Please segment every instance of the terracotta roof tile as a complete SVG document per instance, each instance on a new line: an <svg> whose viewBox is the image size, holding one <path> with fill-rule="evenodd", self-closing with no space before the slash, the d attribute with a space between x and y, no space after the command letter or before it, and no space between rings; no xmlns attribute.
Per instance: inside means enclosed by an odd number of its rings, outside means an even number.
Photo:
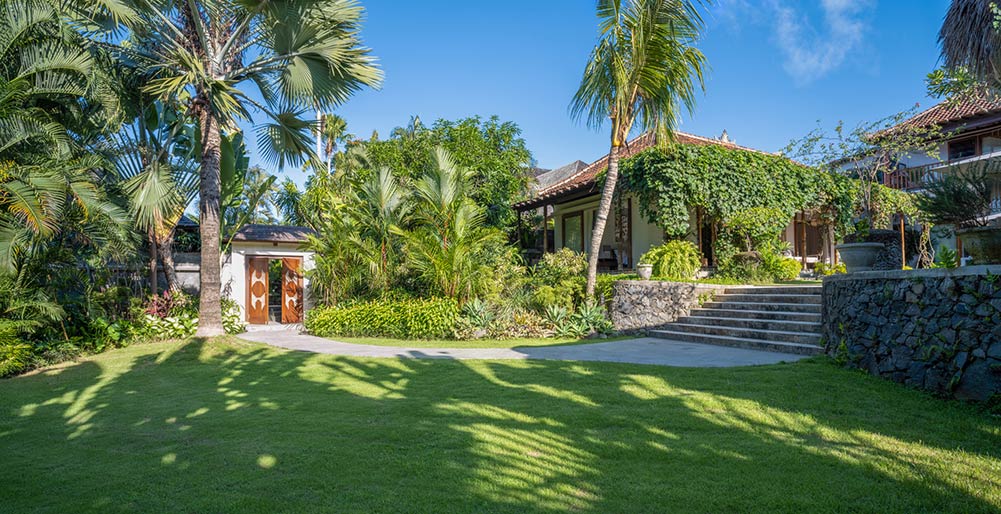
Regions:
<svg viewBox="0 0 1001 514"><path fill-rule="evenodd" d="M898 127L915 127L922 128L934 125L942 126L956 124L982 116L1001 113L1001 98L995 95L977 94L958 100L947 100L939 103L919 113L898 125Z"/></svg>
<svg viewBox="0 0 1001 514"><path fill-rule="evenodd" d="M607 168L608 153L602 157L588 165L575 174L538 191L531 199L515 204L515 208L521 207L523 208L538 205L540 201L565 194L594 188L596 177ZM734 149L738 149L760 153L767 153L761 151L718 140L677 131L674 133L676 143L688 145L718 145ZM657 142L654 132L647 132L628 142L620 153L621 158L628 158L654 146Z"/></svg>

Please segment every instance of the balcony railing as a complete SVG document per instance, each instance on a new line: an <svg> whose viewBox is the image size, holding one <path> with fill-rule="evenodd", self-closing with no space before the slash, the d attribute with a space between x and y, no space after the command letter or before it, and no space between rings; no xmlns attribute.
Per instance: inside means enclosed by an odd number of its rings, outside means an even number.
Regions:
<svg viewBox="0 0 1001 514"><path fill-rule="evenodd" d="M896 189L915 192L922 190L926 184L936 181L945 175L970 164L993 159L1001 160L1001 150L988 154L966 158L901 169L883 175L883 184L888 187ZM992 206L992 213L1001 213L1001 181L994 186Z"/></svg>

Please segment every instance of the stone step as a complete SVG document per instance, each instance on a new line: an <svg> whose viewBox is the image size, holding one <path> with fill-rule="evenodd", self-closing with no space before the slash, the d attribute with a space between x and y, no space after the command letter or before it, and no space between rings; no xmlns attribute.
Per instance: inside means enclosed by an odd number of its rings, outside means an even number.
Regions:
<svg viewBox="0 0 1001 514"><path fill-rule="evenodd" d="M813 334L820 333L821 327L820 322L811 322L769 319L754 319L712 316L687 316L678 318L677 322L690 325L706 325L744 329L771 330L777 331L809 333Z"/></svg>
<svg viewBox="0 0 1001 514"><path fill-rule="evenodd" d="M724 294L784 294L811 295L822 295L822 287L818 286L738 286L736 287L728 287L724 290Z"/></svg>
<svg viewBox="0 0 1001 514"><path fill-rule="evenodd" d="M752 339L685 332L664 329L650 331L650 336L669 340L743 348L747 349L805 355L816 355L822 353L823 349L819 345Z"/></svg>
<svg viewBox="0 0 1001 514"><path fill-rule="evenodd" d="M751 310L704 308L691 309L689 316L694 317L710 317L752 319L784 321L792 321L816 323L820 323L821 319L821 315L812 313L775 311Z"/></svg>
<svg viewBox="0 0 1001 514"><path fill-rule="evenodd" d="M724 294L714 296L712 301L719 302L744 302L767 303L787 303L810 304L821 304L821 296L809 294Z"/></svg>
<svg viewBox="0 0 1001 514"><path fill-rule="evenodd" d="M747 339L765 340L769 341L820 345L821 335L817 333L788 331L768 329L743 328L697 324L690 324L674 322L662 327L670 331L722 336Z"/></svg>
<svg viewBox="0 0 1001 514"><path fill-rule="evenodd" d="M740 302L731 300L723 301L719 301L718 298L713 301L702 304L702 308L715 309L740 310L769 311L796 312L801 313L821 313L821 304L817 303L784 303L774 302L770 303L758 302Z"/></svg>

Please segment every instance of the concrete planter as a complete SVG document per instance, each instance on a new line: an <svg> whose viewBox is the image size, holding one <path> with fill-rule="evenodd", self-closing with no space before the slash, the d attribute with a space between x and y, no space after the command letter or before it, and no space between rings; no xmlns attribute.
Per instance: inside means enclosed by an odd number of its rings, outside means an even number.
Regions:
<svg viewBox="0 0 1001 514"><path fill-rule="evenodd" d="M1001 263L1001 227L990 226L961 229L956 231L958 237L962 240L964 249L973 259L973 264L997 264Z"/></svg>
<svg viewBox="0 0 1001 514"><path fill-rule="evenodd" d="M639 264L637 267L637 273L640 279L644 280L648 280L651 278L653 265L649 264Z"/></svg>
<svg viewBox="0 0 1001 514"><path fill-rule="evenodd" d="M872 271L880 253L886 246L881 243L848 243L835 246L846 266L848 273Z"/></svg>

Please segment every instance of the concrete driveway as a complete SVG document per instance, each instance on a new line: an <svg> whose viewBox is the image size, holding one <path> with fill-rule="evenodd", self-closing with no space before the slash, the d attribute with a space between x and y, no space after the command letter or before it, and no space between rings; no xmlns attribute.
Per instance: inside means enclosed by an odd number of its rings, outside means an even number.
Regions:
<svg viewBox="0 0 1001 514"><path fill-rule="evenodd" d="M799 355L681 342L652 338L640 338L578 345L543 347L496 348L474 348L464 349L391 347L346 343L303 334L293 330L252 332L241 334L240 338L287 349L327 354L360 357L452 359L529 359L615 362L685 367L726 367L770 364L795 361L805 357Z"/></svg>

